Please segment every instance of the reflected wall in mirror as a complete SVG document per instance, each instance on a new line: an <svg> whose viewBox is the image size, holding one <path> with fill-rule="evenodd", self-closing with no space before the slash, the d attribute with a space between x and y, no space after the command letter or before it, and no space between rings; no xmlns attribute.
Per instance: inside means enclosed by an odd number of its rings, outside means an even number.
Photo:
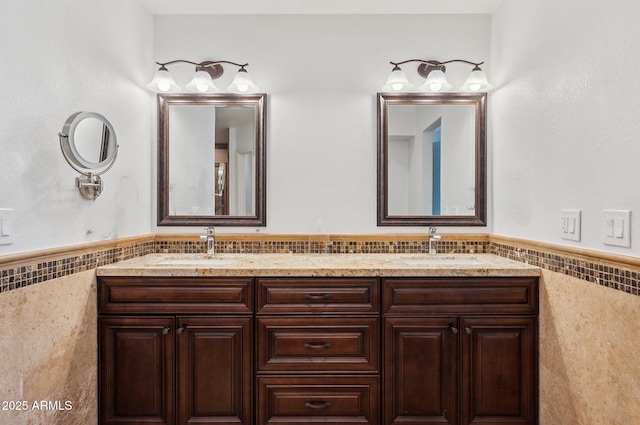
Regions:
<svg viewBox="0 0 640 425"><path fill-rule="evenodd" d="M158 96L158 225L175 226L266 226L265 141L266 94L240 95L229 94L211 95L172 94Z"/></svg>
<svg viewBox="0 0 640 425"><path fill-rule="evenodd" d="M378 225L412 226L416 225L467 226L482 226L486 224L486 94L463 94L457 93L435 94L421 94L409 93L395 94L379 93L377 101L378 115Z"/></svg>

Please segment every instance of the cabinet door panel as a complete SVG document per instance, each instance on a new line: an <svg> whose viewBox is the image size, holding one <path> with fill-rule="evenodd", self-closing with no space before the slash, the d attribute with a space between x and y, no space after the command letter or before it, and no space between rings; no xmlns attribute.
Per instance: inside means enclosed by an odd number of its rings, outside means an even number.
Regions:
<svg viewBox="0 0 640 425"><path fill-rule="evenodd" d="M394 318L385 318L384 412L385 424L419 423L424 425L437 424L455 424L457 419L457 355L458 351L457 318Z"/></svg>
<svg viewBox="0 0 640 425"><path fill-rule="evenodd" d="M173 418L174 334L173 329L174 321L173 317L111 317L100 319L100 424L157 424L170 425L174 423Z"/></svg>
<svg viewBox="0 0 640 425"><path fill-rule="evenodd" d="M462 324L464 329L462 347L463 366L462 387L463 393L462 424L492 424L509 425L535 424L537 408L536 400L537 388L537 348L535 344L537 332L537 320L533 317L475 317L463 319Z"/></svg>
<svg viewBox="0 0 640 425"><path fill-rule="evenodd" d="M252 368L251 340L252 330L251 317L178 317L178 414L179 424L251 424Z"/></svg>

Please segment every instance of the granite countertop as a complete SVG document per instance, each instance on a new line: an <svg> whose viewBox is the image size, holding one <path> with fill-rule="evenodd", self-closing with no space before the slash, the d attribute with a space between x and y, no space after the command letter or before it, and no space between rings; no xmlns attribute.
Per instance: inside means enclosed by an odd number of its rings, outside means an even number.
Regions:
<svg viewBox="0 0 640 425"><path fill-rule="evenodd" d="M210 256L203 254L151 254L99 267L97 271L97 276L154 276L179 277L222 276L239 277L243 276L280 277L290 276L305 277L321 276L334 277L375 277L379 276L398 277L440 276L447 277L488 276L540 276L540 268L490 254L439 254L435 255L421 254L218 254Z"/></svg>

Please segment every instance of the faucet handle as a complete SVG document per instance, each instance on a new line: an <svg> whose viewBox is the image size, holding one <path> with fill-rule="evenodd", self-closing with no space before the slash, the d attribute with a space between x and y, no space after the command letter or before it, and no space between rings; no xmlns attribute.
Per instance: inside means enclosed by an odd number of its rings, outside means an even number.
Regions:
<svg viewBox="0 0 640 425"><path fill-rule="evenodd" d="M429 234L433 236L437 234L437 227L429 227Z"/></svg>
<svg viewBox="0 0 640 425"><path fill-rule="evenodd" d="M203 228L205 231L205 235L200 235L200 239L204 241L208 240L210 238L215 236L215 229L212 227L205 227Z"/></svg>

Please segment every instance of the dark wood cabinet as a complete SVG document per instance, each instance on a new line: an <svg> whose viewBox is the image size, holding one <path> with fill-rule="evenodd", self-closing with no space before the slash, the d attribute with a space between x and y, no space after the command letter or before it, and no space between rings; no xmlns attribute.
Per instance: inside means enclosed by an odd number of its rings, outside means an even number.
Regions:
<svg viewBox="0 0 640 425"><path fill-rule="evenodd" d="M458 326L456 317L421 318L391 317L385 319L384 407L386 424L411 423L428 424L457 424L458 369L458 338L451 330Z"/></svg>
<svg viewBox="0 0 640 425"><path fill-rule="evenodd" d="M117 316L100 318L99 323L99 416L101 424L155 424L170 425L174 424L174 384L175 364L174 360L175 348L173 335L170 331L174 328L174 317L127 317Z"/></svg>
<svg viewBox="0 0 640 425"><path fill-rule="evenodd" d="M497 424L504 425L537 424L537 321L535 317L523 316L487 317L462 317L462 326L464 331L460 333L462 337L461 357L462 361L462 394L461 424Z"/></svg>
<svg viewBox="0 0 640 425"><path fill-rule="evenodd" d="M257 425L320 423L339 425L346 424L366 424L377 425L379 420L380 344L379 292L377 279L343 278L262 278L257 281L258 304L257 318Z"/></svg>
<svg viewBox="0 0 640 425"><path fill-rule="evenodd" d="M538 425L538 278L530 277L331 278L327 277L245 278L198 277L194 278L136 277L100 277L98 281L99 334L99 424L104 425L168 425L213 424L259 425L320 423L337 425L360 424Z"/></svg>
<svg viewBox="0 0 640 425"><path fill-rule="evenodd" d="M383 279L384 347L384 425L408 423L432 424L537 425L537 379L538 371L537 348L537 319L538 307L536 278L461 278L407 279Z"/></svg>
<svg viewBox="0 0 640 425"><path fill-rule="evenodd" d="M193 317L178 317L177 322L177 332L183 331L178 335L177 368L177 424L252 424L252 383L253 379L252 366L252 317Z"/></svg>
<svg viewBox="0 0 640 425"><path fill-rule="evenodd" d="M178 279L105 278L99 280L99 415L101 424L127 425L150 424L182 425L191 424L253 424L253 316L246 313L252 311L253 280L249 279L197 279L186 281ZM149 315L149 303L164 314L157 316ZM201 288L204 295L200 299L193 288Z"/></svg>

